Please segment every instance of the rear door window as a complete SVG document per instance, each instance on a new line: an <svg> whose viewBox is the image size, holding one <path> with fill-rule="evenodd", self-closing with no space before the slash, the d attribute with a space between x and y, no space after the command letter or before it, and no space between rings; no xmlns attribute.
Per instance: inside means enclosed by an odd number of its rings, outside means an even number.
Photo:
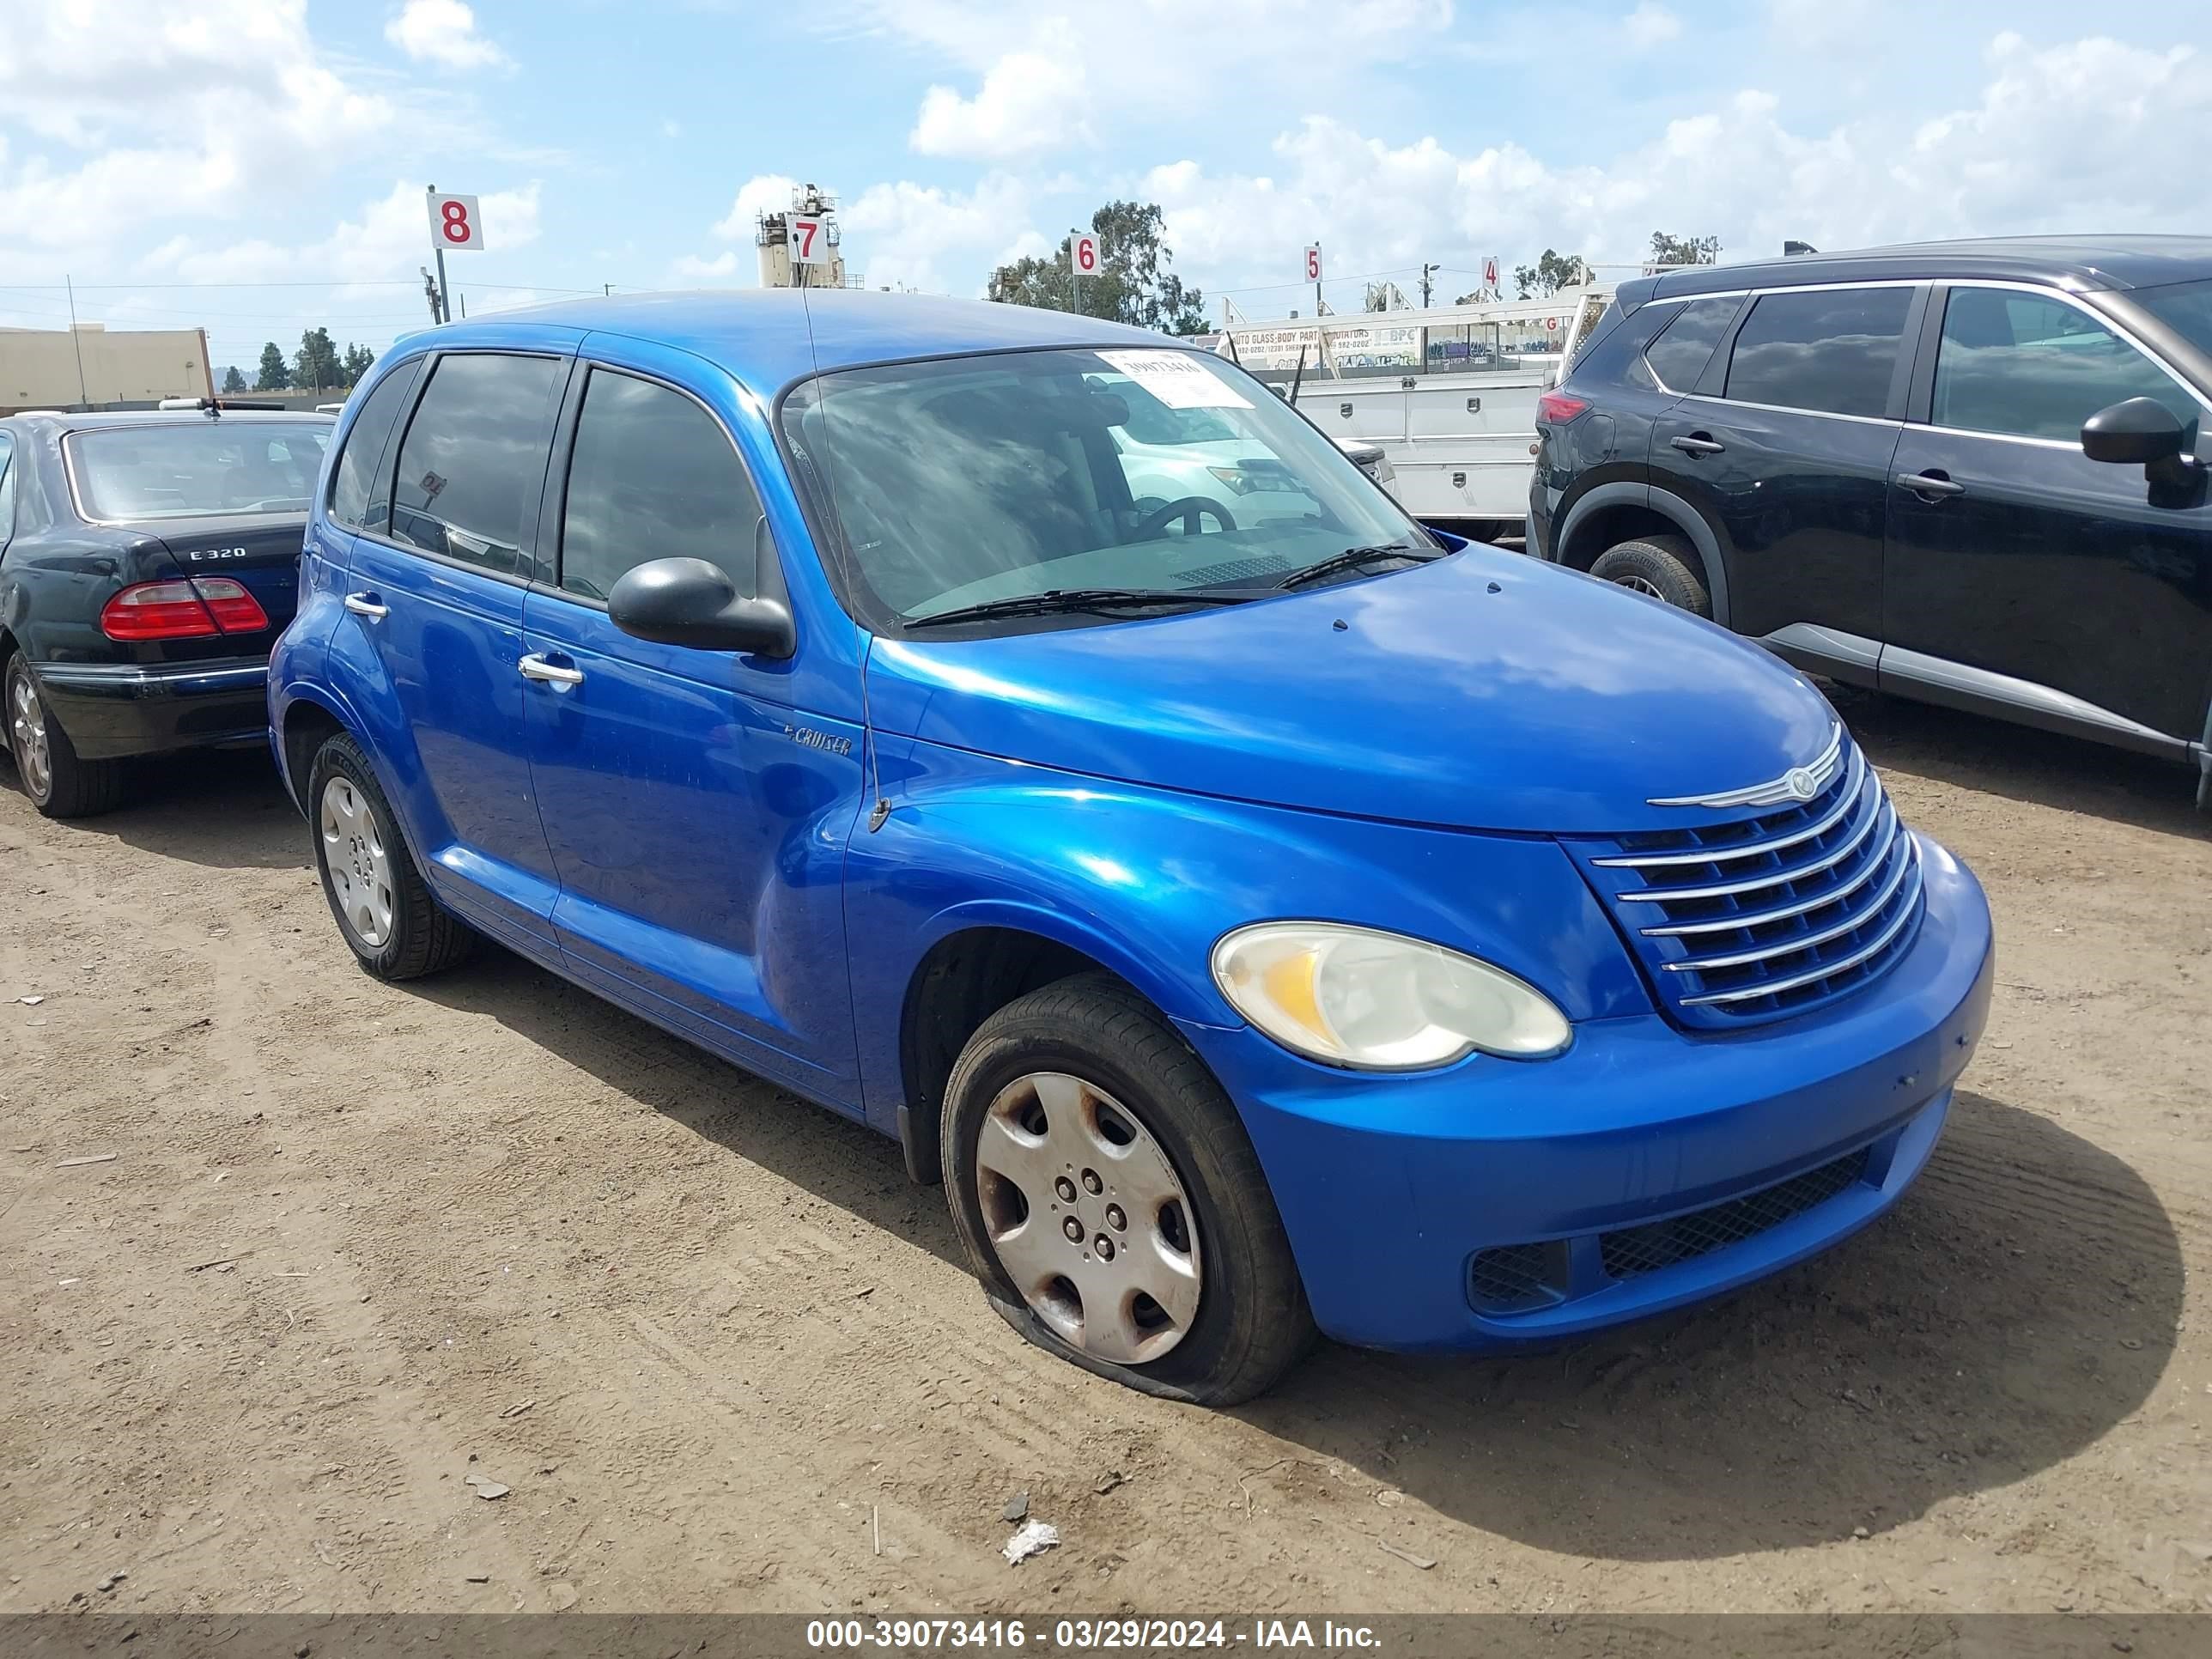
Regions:
<svg viewBox="0 0 2212 1659"><path fill-rule="evenodd" d="M542 488L550 450L551 414L566 366L562 359L503 354L459 354L440 358L399 447L390 531L393 539L502 575L528 578L533 572L532 556L526 543Z"/></svg>
<svg viewBox="0 0 2212 1659"><path fill-rule="evenodd" d="M2185 424L2197 417L2197 405L2167 374L2094 318L2066 302L2014 290L1959 287L1948 297L1935 371L1930 419L1937 426L1998 434L2076 442L2088 417L2112 404L2140 396L2159 399Z"/></svg>
<svg viewBox="0 0 2212 1659"><path fill-rule="evenodd" d="M380 378L349 430L335 471L330 501L330 517L343 525L383 532L387 527L390 510L389 468L380 465L387 456L392 431L405 407L421 367L419 359L398 367Z"/></svg>
<svg viewBox="0 0 2212 1659"><path fill-rule="evenodd" d="M3 546L12 535L15 514L15 471L12 465L14 446L12 437L0 432L0 546Z"/></svg>
<svg viewBox="0 0 2212 1659"><path fill-rule="evenodd" d="M714 416L688 396L656 383L595 368L586 389L569 465L561 544L559 586L580 598L604 601L620 576L639 563L667 557L702 558L724 570L741 595L754 593L756 533L761 514L759 498L728 436Z"/></svg>
<svg viewBox="0 0 2212 1659"><path fill-rule="evenodd" d="M1902 287L1785 291L1759 295L1735 337L1725 386L1726 398L1794 410L1871 417L1885 415L1914 289Z"/></svg>
<svg viewBox="0 0 2212 1659"><path fill-rule="evenodd" d="M1684 393L1694 388L1741 302L1738 296L1696 300L1687 302L1645 349L1645 360L1665 389Z"/></svg>

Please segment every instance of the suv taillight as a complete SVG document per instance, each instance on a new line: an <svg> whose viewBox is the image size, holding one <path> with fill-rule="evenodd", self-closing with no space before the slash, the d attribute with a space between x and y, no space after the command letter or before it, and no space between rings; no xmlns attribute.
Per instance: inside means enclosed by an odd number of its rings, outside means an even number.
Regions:
<svg viewBox="0 0 2212 1659"><path fill-rule="evenodd" d="M199 578L141 583L120 590L107 601L100 616L101 631L112 641L125 641L194 638L264 631L270 626L266 614L251 593L237 581L222 578Z"/></svg>
<svg viewBox="0 0 2212 1659"><path fill-rule="evenodd" d="M1540 422L1559 425L1568 424L1589 407L1589 401L1559 391L1541 394L1538 399L1537 417Z"/></svg>

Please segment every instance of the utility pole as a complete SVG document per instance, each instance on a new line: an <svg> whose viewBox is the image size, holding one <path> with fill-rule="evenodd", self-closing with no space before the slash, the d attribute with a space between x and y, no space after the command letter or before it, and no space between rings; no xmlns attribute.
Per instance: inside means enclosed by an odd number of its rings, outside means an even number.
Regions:
<svg viewBox="0 0 2212 1659"><path fill-rule="evenodd" d="M451 303L447 288L443 243L440 240L434 248L437 270L436 296L441 313L434 319L443 323L451 320ZM426 198L435 197L434 185L426 185Z"/></svg>
<svg viewBox="0 0 2212 1659"><path fill-rule="evenodd" d="M434 325L441 320L440 311L440 297L437 283L427 267L420 268L424 281L426 295Z"/></svg>
<svg viewBox="0 0 2212 1659"><path fill-rule="evenodd" d="M80 387L80 406L89 410L89 401L82 359L82 341L74 306L73 276L65 272L65 287L68 294L70 331Z"/></svg>
<svg viewBox="0 0 2212 1659"><path fill-rule="evenodd" d="M1422 308L1427 308L1431 306L1432 275L1442 269L1440 264L1425 262L1421 269L1420 286Z"/></svg>

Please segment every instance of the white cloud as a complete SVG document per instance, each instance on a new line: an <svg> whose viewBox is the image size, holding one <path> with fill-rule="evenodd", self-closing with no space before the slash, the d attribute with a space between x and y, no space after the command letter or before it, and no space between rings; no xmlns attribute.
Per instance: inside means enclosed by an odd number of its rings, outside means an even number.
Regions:
<svg viewBox="0 0 2212 1659"><path fill-rule="evenodd" d="M962 270L973 270L980 258L988 267L1020 256L1018 251L1042 252L1042 238L1030 226L1030 191L1024 182L1006 173L992 173L966 193L904 181L872 185L848 204L842 216L848 271L876 287L903 285L936 293L947 290L946 266L956 262Z"/></svg>
<svg viewBox="0 0 2212 1659"><path fill-rule="evenodd" d="M1749 90L1672 122L1641 147L1626 148L1603 167L1555 165L1515 143L1456 154L1431 138L1393 145L1333 117L1310 117L1274 143L1279 167L1263 175L1214 174L1188 160L1153 169L1139 180L1144 195L1162 204L1178 270L1214 285L1275 269L1286 279L1278 294L1239 301L1247 311L1295 304L1291 270L1298 246L1318 236L1341 276L1398 272L1429 258L1445 263L1449 284L1493 251L1510 263L1548 245L1602 263L1640 261L1652 231L1721 236L1724 258L1771 256L1792 236L1828 249L1920 238L2122 226L2140 230L2198 228L2202 198L2170 190L2170 173L2142 165L2144 155L2199 155L2212 146L2212 78L2194 47L2149 51L2099 38L2039 50L2008 34L1990 46L1986 82L1969 104L1915 127L1872 117L1823 132L1794 130L1774 94Z"/></svg>
<svg viewBox="0 0 2212 1659"><path fill-rule="evenodd" d="M402 10L388 21L384 31L386 39L413 59L457 70L503 65L507 61L504 52L478 33L472 9L462 0L407 0Z"/></svg>
<svg viewBox="0 0 2212 1659"><path fill-rule="evenodd" d="M757 217L763 213L790 210L799 181L783 174L757 174L747 179L738 191L728 213L713 227L713 235L726 241L750 240L756 233Z"/></svg>
<svg viewBox="0 0 2212 1659"><path fill-rule="evenodd" d="M1647 50L1675 40L1681 33L1681 21L1673 11L1656 0L1642 0L1625 19L1621 27L1630 45L1638 50Z"/></svg>
<svg viewBox="0 0 2212 1659"><path fill-rule="evenodd" d="M709 259L695 255L685 255L676 260L672 269L679 279L693 282L725 280L737 274L740 268L739 258L735 250L726 250Z"/></svg>
<svg viewBox="0 0 2212 1659"><path fill-rule="evenodd" d="M949 87L932 86L925 94L908 144L922 155L994 161L1009 160L1039 152L1089 135L1081 115L1088 96L1085 72L1069 30L1054 28L1049 43L1039 49L1010 52L991 65L974 98L963 98Z"/></svg>
<svg viewBox="0 0 2212 1659"><path fill-rule="evenodd" d="M141 266L147 277L204 283L325 279L336 283L409 277L427 260L429 232L423 188L415 182L397 181L385 196L365 204L357 217L339 222L328 234L306 243L283 244L257 239L221 247L200 247L184 237L173 239ZM483 195L479 202L487 249L502 252L528 246L538 238L541 185L535 180L522 188ZM456 287L468 281L470 253L448 261Z"/></svg>
<svg viewBox="0 0 2212 1659"><path fill-rule="evenodd" d="M392 100L349 82L317 48L307 28L304 0L112 0L106 5L0 5L0 126L18 128L29 143L0 141L0 220L10 231L0 252L0 271L36 272L25 280L47 281L58 255L85 269L155 241L173 225L198 228L284 198L390 131L398 113Z"/></svg>

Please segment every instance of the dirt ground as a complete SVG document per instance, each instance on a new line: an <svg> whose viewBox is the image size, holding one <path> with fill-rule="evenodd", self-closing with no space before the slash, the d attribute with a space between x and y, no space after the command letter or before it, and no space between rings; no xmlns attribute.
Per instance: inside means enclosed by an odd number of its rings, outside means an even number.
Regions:
<svg viewBox="0 0 2212 1659"><path fill-rule="evenodd" d="M2171 1610L2212 1608L2212 842L2181 770L1940 712L1850 697L1844 707L1907 815L1972 862L1996 904L2002 957L1994 1018L1932 1168L1893 1216L1838 1251L1726 1303L1538 1358L1437 1363L1324 1350L1267 1401L1218 1415L1125 1393L1024 1346L963 1273L939 1194L908 1186L893 1144L793 1100L501 952L450 977L393 988L356 971L316 889L305 830L256 756L169 767L132 809L82 824L52 824L0 791L0 1610L385 1610L1158 1611ZM1018 1569L1000 1559L1002 1506L1020 1492L1065 1542Z"/></svg>

